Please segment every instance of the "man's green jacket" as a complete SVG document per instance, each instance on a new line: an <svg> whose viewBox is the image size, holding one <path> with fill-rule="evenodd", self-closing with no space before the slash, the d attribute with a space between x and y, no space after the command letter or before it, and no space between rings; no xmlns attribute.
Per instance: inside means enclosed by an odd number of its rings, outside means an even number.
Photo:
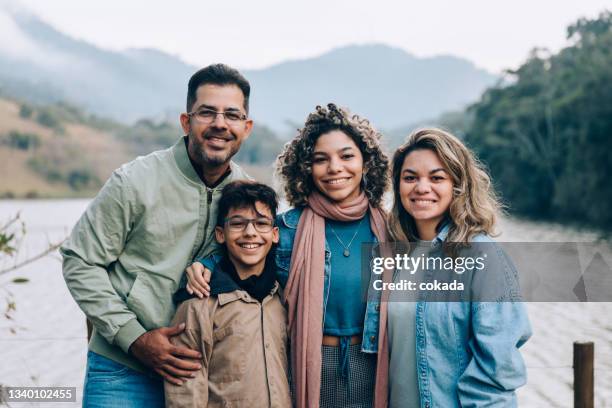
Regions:
<svg viewBox="0 0 612 408"><path fill-rule="evenodd" d="M210 254L218 248L213 233L216 221L217 204L223 187L232 180L249 178L237 164L231 163L231 173L217 186L209 188L200 179L189 160L185 141L182 137L173 147L138 158L115 171L78 221L68 239L60 249L63 259L63 274L70 292L79 306L93 323L94 329L88 349L135 369L143 371L143 366L128 351L131 344L146 331L168 325L176 311L171 297L178 287L186 267L195 259Z"/></svg>

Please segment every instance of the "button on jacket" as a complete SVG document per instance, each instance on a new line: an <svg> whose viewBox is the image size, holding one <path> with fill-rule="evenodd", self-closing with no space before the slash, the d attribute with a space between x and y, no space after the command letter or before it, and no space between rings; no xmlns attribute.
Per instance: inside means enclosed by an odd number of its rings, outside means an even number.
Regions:
<svg viewBox="0 0 612 408"><path fill-rule="evenodd" d="M287 315L278 293L278 282L271 293L260 303L238 287L225 272L219 269L213 275L211 296L205 299L193 298L180 304L172 324L186 323L185 331L172 339L173 344L185 346L203 353L202 369L196 373L196 377L188 380L180 386L165 382L166 407L209 407L290 408L291 404L288 375L287 328Z"/></svg>
<svg viewBox="0 0 612 408"><path fill-rule="evenodd" d="M231 163L231 174L214 188L209 188L200 180L189 159L184 138L180 138L174 146L136 159L116 170L76 224L69 238L60 249L63 259L63 274L71 294L95 327L89 347L92 351L137 370L144 370L139 362L128 354L129 346L146 331L168 325L175 311L172 296L178 286L186 266L195 258L212 253L217 247L213 234L218 202L223 187L232 180L248 178L238 165Z"/></svg>

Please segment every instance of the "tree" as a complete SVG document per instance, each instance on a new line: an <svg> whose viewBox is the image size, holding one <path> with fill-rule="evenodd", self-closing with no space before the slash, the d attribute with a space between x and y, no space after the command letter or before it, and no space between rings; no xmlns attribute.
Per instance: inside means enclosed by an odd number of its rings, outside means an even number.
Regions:
<svg viewBox="0 0 612 408"><path fill-rule="evenodd" d="M515 71L508 71L506 84L487 89L479 102L470 107L474 120L466 135L466 140L489 167L498 189L513 212L527 216L585 223L608 229L612 229L612 214L608 209L612 194L612 185L607 178L612 169L612 159L609 154L612 144L612 16L607 10L594 20L581 19L567 29L567 38L571 45L554 55L543 49L534 49L525 63Z"/></svg>

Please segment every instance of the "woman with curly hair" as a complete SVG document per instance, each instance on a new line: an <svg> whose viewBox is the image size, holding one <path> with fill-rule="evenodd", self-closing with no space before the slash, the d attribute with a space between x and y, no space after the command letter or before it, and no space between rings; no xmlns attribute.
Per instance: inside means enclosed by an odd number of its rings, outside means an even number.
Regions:
<svg viewBox="0 0 612 408"><path fill-rule="evenodd" d="M500 207L491 186L490 178L469 149L457 137L436 128L416 130L394 154L392 165L392 175L394 203L389 222L389 232L395 241L407 242L413 256L420 256L422 250L430 257L456 257L469 250L485 251L484 269L471 273L472 285L476 282L486 289L476 299L450 302L428 301L425 293L415 302L394 301L395 293L390 295L388 307L388 331L390 362L389 373L390 407L444 407L481 406L516 407L515 389L526 383L526 370L518 349L529 339L531 331L526 311L521 301L517 274L513 265L491 238ZM442 276L444 272L429 267L422 271L425 279ZM395 274L394 281L398 282L405 278L402 272Z"/></svg>
<svg viewBox="0 0 612 408"><path fill-rule="evenodd" d="M365 300L361 295L364 285L361 272L361 243L387 241L386 216L381 207L381 200L388 184L388 160L379 146L380 134L374 130L368 121L330 103L327 108L319 107L309 115L304 126L293 140L286 144L277 161L277 171L281 178L286 198L294 208L279 216L280 241L276 252L279 281L286 283L284 295L287 302L291 343L292 372L296 406L300 408L325 407L378 407L386 405L388 364L385 317L380 308L380 299Z"/></svg>
<svg viewBox="0 0 612 408"><path fill-rule="evenodd" d="M386 216L381 207L381 199L389 184L388 160L379 146L380 134L364 119L332 104L325 107L318 106L308 117L304 126L293 140L287 143L277 159L277 171L282 181L286 198L294 208L278 216L279 242L274 251L277 280L284 289L284 299L287 303L292 369L292 387L297 408L330 407L386 407L388 392L388 356L386 336L386 307L380 302L380 292L365 300L361 294L364 287L361 271L361 242L387 242ZM187 268L188 283L187 290L200 296L207 295L209 288L205 278L204 265L214 273L215 259L210 257Z"/></svg>

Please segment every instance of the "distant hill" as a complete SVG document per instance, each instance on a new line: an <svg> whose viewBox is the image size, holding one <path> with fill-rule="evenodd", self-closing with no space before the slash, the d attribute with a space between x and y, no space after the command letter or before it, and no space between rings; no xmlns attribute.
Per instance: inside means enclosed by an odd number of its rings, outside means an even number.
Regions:
<svg viewBox="0 0 612 408"><path fill-rule="evenodd" d="M457 110L478 99L483 90L497 81L494 76L477 68L467 60L448 56L422 59L414 57L402 50L381 45L354 46L337 49L316 58L283 63L264 70L247 72L254 88L253 116L275 128L282 126L283 120L301 124L316 104L335 102L367 117L378 127L384 129L395 128L427 118L436 117L446 111ZM261 105L261 101L267 104L272 106Z"/></svg>
<svg viewBox="0 0 612 408"><path fill-rule="evenodd" d="M335 102L369 118L380 128L394 128L426 118L436 117L442 112L459 109L476 100L485 89L496 81L496 77L464 59L450 56L418 58L398 49L382 45L366 45L336 49L318 57L282 63L264 69L242 71L253 85L252 117L284 135L301 123L316 104ZM188 78L198 68L185 63L178 58L155 50L128 50L123 52L109 51L67 36L27 11L1 10L3 21L11 24L3 29L13 37L0 43L0 92L12 97L44 103L62 100L82 107L92 113L125 122L133 122L143 117L170 118L176 121L176 116L183 108Z"/></svg>
<svg viewBox="0 0 612 408"><path fill-rule="evenodd" d="M84 113L79 109L63 103L36 105L0 97L0 188L0 198L73 197L89 197L95 194L114 169L138 156L171 146L182 134L181 129L174 124L143 119L130 126ZM243 144L234 159L247 169L249 174L261 181L272 183L272 163L282 145L273 132L261 125L256 125L251 135Z"/></svg>
<svg viewBox="0 0 612 408"><path fill-rule="evenodd" d="M0 198L25 197L29 198L48 197L90 196L94 194L114 169L136 156L127 143L113 136L111 132L95 128L82 123L60 120L58 115L48 110L23 109L18 102L0 98L0 175Z"/></svg>

